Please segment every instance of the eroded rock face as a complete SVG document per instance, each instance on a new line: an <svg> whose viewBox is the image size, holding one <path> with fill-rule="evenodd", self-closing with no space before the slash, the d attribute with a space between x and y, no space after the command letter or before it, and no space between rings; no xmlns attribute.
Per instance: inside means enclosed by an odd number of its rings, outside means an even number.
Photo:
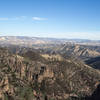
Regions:
<svg viewBox="0 0 100 100"><path fill-rule="evenodd" d="M96 83L99 81L100 77L100 73L94 69L88 66L83 63L71 60L72 59L66 60L56 61L46 60L43 58L42 60L42 55L40 60L34 60L34 55L30 58L29 53L28 53L23 55L13 54L12 54L7 51L0 49L0 96L1 100L53 100L66 100L70 97L80 97L88 95L91 95L95 88ZM36 54L35 54L36 58L41 57ZM28 54L28 58L27 55L27 54Z"/></svg>

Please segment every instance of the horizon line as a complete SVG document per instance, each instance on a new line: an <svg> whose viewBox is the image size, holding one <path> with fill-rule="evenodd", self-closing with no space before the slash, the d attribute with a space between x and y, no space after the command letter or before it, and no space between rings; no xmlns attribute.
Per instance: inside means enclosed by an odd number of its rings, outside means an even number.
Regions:
<svg viewBox="0 0 100 100"><path fill-rule="evenodd" d="M63 37L65 38L60 37L62 38L58 37L46 37L34 36L21 35L0 35L0 37L24 37L37 38L44 38L51 39L49 38L54 39L60 39L73 40L83 40L96 41L100 41L99 39L93 39L81 38L67 38Z"/></svg>

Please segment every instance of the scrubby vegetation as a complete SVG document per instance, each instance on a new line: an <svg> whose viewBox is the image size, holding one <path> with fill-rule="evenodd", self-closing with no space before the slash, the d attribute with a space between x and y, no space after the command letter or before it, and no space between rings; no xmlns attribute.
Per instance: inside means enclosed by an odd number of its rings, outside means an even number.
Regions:
<svg viewBox="0 0 100 100"><path fill-rule="evenodd" d="M10 49L0 48L0 96L1 100L80 100L87 99L84 97L90 96L96 88L99 83L100 75L99 71L96 70L88 66L80 61L76 60L77 59L67 58L67 59L60 55L59 56L55 54L52 56L53 54L48 56L48 58L41 53L33 50L31 51L28 50L30 49L20 48L23 50L14 52L13 53L11 47Z"/></svg>

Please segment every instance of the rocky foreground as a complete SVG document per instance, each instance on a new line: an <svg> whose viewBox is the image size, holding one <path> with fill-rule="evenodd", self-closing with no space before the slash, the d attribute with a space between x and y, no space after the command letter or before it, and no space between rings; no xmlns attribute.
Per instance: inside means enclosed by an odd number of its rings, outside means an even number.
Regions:
<svg viewBox="0 0 100 100"><path fill-rule="evenodd" d="M100 83L99 81L100 79L100 73L98 70L94 69L83 63L78 61L79 60L74 60L70 58L69 59L65 59L63 58L62 60L53 58L50 58L48 59L40 54L33 51L24 51L20 53L12 53L8 50L4 48L0 48L0 100L88 100L92 97L94 98L96 97L92 94L94 93L96 95L100 94L100 88L96 91L99 93L94 92L97 87ZM98 99L92 99L95 100L100 100Z"/></svg>

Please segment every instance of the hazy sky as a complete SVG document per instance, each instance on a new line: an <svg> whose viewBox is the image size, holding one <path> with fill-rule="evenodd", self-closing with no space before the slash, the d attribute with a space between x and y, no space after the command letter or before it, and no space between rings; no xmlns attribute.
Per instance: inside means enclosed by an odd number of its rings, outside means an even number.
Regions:
<svg viewBox="0 0 100 100"><path fill-rule="evenodd" d="M100 0L0 0L0 35L6 36L19 36L23 35L28 36L50 37L65 38L77 38L96 39L100 39Z"/></svg>

